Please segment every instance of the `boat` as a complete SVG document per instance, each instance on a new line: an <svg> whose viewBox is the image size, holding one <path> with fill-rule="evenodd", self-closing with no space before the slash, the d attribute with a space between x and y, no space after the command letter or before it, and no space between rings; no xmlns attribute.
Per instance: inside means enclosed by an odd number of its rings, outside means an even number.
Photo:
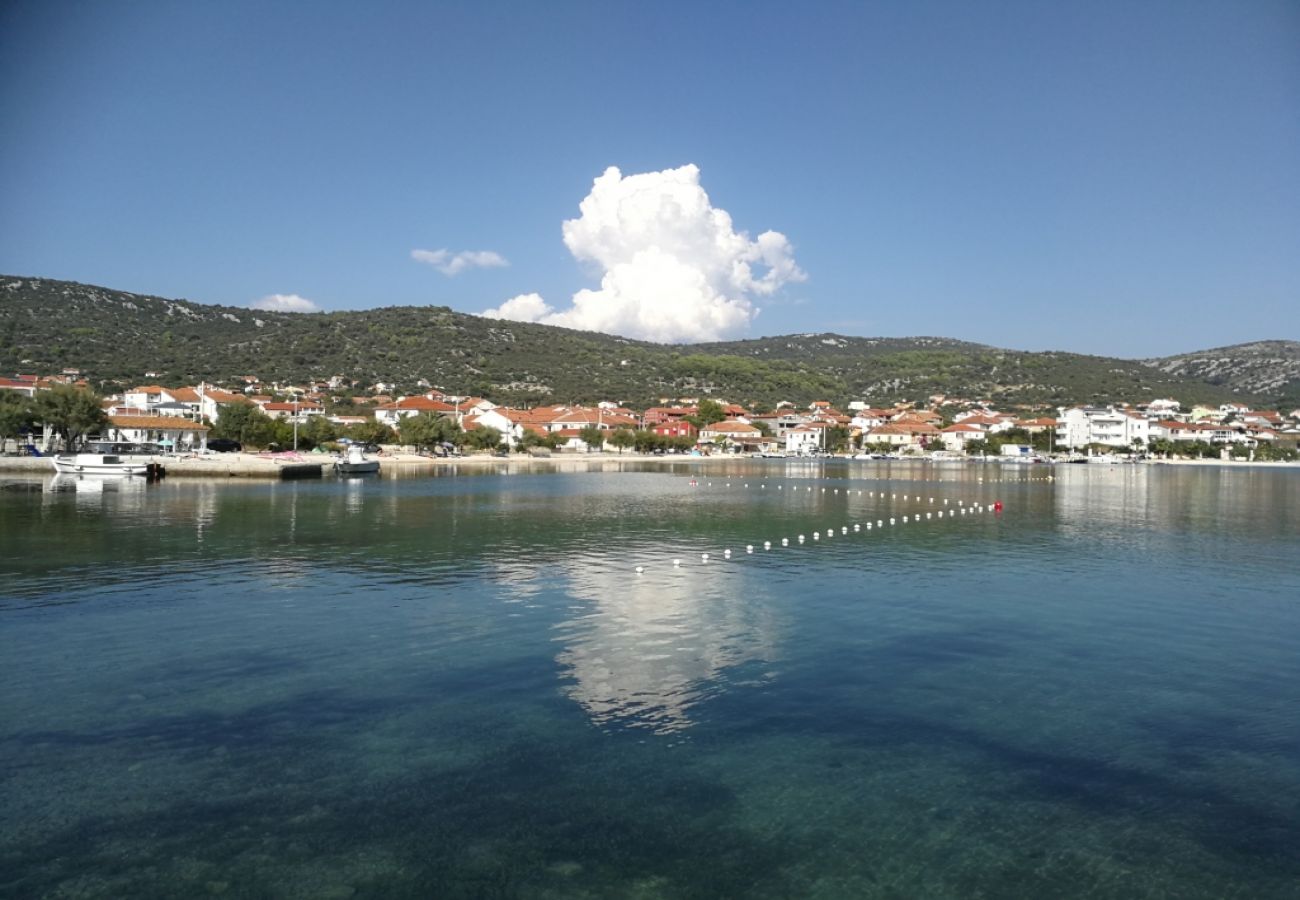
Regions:
<svg viewBox="0 0 1300 900"><path fill-rule="evenodd" d="M50 458L57 473L120 477L149 475L152 467L160 469L158 465L148 460L115 454L90 452L92 453L69 453L59 454Z"/></svg>
<svg viewBox="0 0 1300 900"><path fill-rule="evenodd" d="M371 474L380 472L380 464L378 460L367 459L362 446L353 444L347 447L345 455L334 463L335 472L340 475Z"/></svg>

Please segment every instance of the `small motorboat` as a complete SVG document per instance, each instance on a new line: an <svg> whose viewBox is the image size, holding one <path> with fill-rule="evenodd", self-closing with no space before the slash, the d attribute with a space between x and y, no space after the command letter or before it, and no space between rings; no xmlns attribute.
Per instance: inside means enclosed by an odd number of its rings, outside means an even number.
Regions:
<svg viewBox="0 0 1300 900"><path fill-rule="evenodd" d="M125 456L109 453L63 453L50 458L57 473L64 474L109 477L143 476L152 478L161 477L162 466L146 458Z"/></svg>
<svg viewBox="0 0 1300 900"><path fill-rule="evenodd" d="M366 458L363 446L353 444L348 446L343 457L335 461L334 466L335 472L340 475L374 474L380 472L380 461Z"/></svg>

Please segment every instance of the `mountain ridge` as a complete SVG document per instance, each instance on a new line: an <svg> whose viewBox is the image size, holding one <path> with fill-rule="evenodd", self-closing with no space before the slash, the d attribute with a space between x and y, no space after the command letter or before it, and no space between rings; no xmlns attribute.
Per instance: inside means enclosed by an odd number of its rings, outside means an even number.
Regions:
<svg viewBox="0 0 1300 900"><path fill-rule="evenodd" d="M945 337L861 337L813 332L687 345L668 345L550 326L484 318L437 306L403 306L309 314L258 310L160 297L41 277L0 275L0 371L57 371L74 366L107 383L139 382L151 370L170 382L225 381L244 373L283 383L341 375L368 385L381 381L412 389L422 380L449 390L517 403L574 401L613 398L646 404L663 397L713 393L746 402L808 402L814 399L921 400L938 393L999 402L1048 404L1131 401L1174 395L1185 402L1282 402L1293 394L1300 400L1300 342L1269 340L1148 360L1128 360L1059 351L1019 351Z"/></svg>

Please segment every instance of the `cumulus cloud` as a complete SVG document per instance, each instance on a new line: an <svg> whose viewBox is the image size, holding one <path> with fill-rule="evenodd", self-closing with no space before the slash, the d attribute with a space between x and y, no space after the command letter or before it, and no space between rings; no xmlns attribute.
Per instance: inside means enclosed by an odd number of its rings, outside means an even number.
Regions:
<svg viewBox="0 0 1300 900"><path fill-rule="evenodd" d="M320 311L319 306L312 301L295 294L274 294L265 296L251 304L249 308L256 310L284 312L311 313Z"/></svg>
<svg viewBox="0 0 1300 900"><path fill-rule="evenodd" d="M495 251L462 251L454 254L446 248L435 250L416 249L411 251L411 259L430 265L445 275L451 277L471 268L492 268L509 266L509 261Z"/></svg>
<svg viewBox="0 0 1300 900"><path fill-rule="evenodd" d="M806 280L806 274L796 265L789 241L779 232L767 231L751 240L747 232L737 232L727 211L714 207L699 182L700 172L695 165L625 177L613 166L595 180L591 191L581 203L579 218L563 222L563 240L575 258L602 272L599 290L583 289L573 296L570 308L556 311L537 294L523 294L482 313L486 316L605 332L662 342L717 340L744 332L759 311L750 298L769 296L786 284Z"/></svg>

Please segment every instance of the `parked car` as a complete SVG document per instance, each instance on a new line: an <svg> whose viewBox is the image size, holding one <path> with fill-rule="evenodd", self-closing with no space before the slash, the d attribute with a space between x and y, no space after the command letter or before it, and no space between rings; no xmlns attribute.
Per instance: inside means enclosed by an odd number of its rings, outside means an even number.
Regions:
<svg viewBox="0 0 1300 900"><path fill-rule="evenodd" d="M215 439L207 441L207 449L216 452L237 452L242 451L242 444L238 441L230 439Z"/></svg>

